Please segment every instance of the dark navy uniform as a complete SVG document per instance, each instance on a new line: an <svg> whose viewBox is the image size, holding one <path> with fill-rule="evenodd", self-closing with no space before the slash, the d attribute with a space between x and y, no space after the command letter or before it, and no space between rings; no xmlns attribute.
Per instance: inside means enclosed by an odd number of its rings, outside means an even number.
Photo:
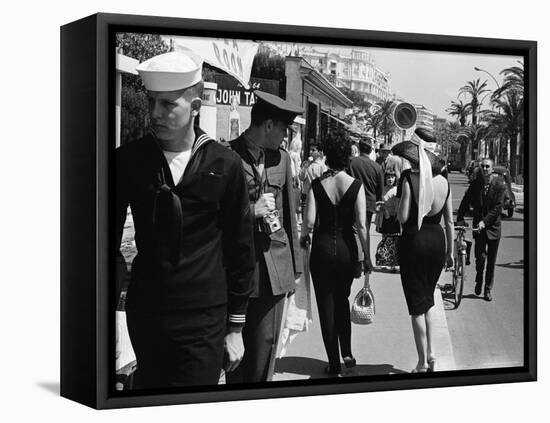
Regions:
<svg viewBox="0 0 550 423"><path fill-rule="evenodd" d="M138 252L133 262L130 282L127 294L127 312L128 328L138 365L135 384L140 388L217 384L223 360L224 340L228 325L244 325L248 298L251 292L254 267L253 219L250 210L247 187L240 158L236 154L212 140L200 128L195 128L196 137L189 162L179 184L174 183L168 164L155 138L151 134L117 150L116 175L116 248L119 248L127 206L131 206L135 229L135 240Z"/></svg>

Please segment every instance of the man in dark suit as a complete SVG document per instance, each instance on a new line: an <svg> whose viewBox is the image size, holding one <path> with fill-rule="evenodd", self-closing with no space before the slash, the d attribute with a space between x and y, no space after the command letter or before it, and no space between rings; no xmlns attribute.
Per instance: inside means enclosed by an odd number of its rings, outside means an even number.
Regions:
<svg viewBox="0 0 550 423"><path fill-rule="evenodd" d="M254 276L254 289L249 301L243 336L245 351L243 360L236 370L225 375L227 383L248 382L261 382L270 379L270 367L273 363L283 314L285 297L295 289L295 280L302 271L302 261L296 219L296 212L292 184L292 168L289 154L280 147L288 127L302 110L276 96L259 91L254 91L256 102L251 111L251 125L241 136L230 142L231 148L241 157L248 188L251 213L255 218L255 228L256 266Z"/></svg>
<svg viewBox="0 0 550 423"><path fill-rule="evenodd" d="M382 199L383 186L384 182L382 168L379 164L372 160L369 156L372 150L372 141L369 139L362 139L359 144L360 156L351 158L350 165L350 175L361 181L365 190L367 211L366 219L367 229L367 244L369 251L365 260L365 271L372 271L372 264L370 254L370 225L372 216L376 209L376 202Z"/></svg>
<svg viewBox="0 0 550 423"><path fill-rule="evenodd" d="M457 224L464 225L464 215L469 208L473 207L473 222L475 245L476 273L475 295L481 295L483 282L483 273L486 262L484 299L488 301L492 300L492 290L494 282L494 271L501 234L501 215L505 192L505 186L503 180L497 175L493 174L493 161L487 158L482 160L480 165L481 173L471 183L462 200L457 213Z"/></svg>

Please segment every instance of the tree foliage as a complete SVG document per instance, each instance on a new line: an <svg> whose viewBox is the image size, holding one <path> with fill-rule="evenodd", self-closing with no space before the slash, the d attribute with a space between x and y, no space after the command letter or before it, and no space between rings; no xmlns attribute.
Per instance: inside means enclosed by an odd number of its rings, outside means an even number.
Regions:
<svg viewBox="0 0 550 423"><path fill-rule="evenodd" d="M510 142L510 149L512 157L510 161L510 172L512 176L516 176L518 169L518 158L516 157L518 139L518 135L522 133L524 122L524 101L523 94L516 90L509 90L493 101L498 111L487 112L485 119L489 129L494 136L502 136Z"/></svg>
<svg viewBox="0 0 550 423"><path fill-rule="evenodd" d="M492 100L495 101L508 93L513 92L522 97L524 96L524 67L523 62L518 62L519 66L516 66L504 69L499 73L505 76L503 83L492 95Z"/></svg>
<svg viewBox="0 0 550 423"><path fill-rule="evenodd" d="M471 104L464 104L462 100L452 101L450 107L445 110L450 115L456 117L461 126L466 126L467 118L471 111Z"/></svg>
<svg viewBox="0 0 550 423"><path fill-rule="evenodd" d="M351 89L347 87L343 86L338 88L347 98L351 100L356 107L362 112L367 112L372 103L366 101L364 93Z"/></svg>
<svg viewBox="0 0 550 423"><path fill-rule="evenodd" d="M481 104L481 95L490 91L490 90L486 88L487 84L486 80L482 82L479 78L476 80L470 81L465 85L459 89L459 96L463 94L469 95L470 99L469 105L472 116L472 125L477 125L477 117L479 108Z"/></svg>
<svg viewBox="0 0 550 423"><path fill-rule="evenodd" d="M131 142L144 136L149 125L148 105L146 92L139 76L130 74L123 74L122 82L121 103L121 126L120 135L121 145ZM117 52L133 58L139 61L140 63L157 55L171 51L170 46L162 40L159 34L117 33L116 42Z"/></svg>
<svg viewBox="0 0 550 423"><path fill-rule="evenodd" d="M261 45L258 50L254 58L253 65L252 63L251 77L278 80L284 79L285 75L285 58L271 50L268 46Z"/></svg>

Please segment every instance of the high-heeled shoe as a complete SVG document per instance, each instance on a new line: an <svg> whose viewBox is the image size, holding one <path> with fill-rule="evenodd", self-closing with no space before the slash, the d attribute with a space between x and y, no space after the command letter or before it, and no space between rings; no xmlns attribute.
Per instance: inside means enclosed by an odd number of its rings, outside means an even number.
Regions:
<svg viewBox="0 0 550 423"><path fill-rule="evenodd" d="M429 367L427 366L417 366L417 367L411 370L411 373L424 373L428 372Z"/></svg>
<svg viewBox="0 0 550 423"><path fill-rule="evenodd" d="M356 359L352 356L347 356L343 358L344 364L346 368L352 368L356 366Z"/></svg>
<svg viewBox="0 0 550 423"><path fill-rule="evenodd" d="M334 368L329 365L327 365L324 370L325 375L332 377L342 377L341 368L339 365L338 368Z"/></svg>
<svg viewBox="0 0 550 423"><path fill-rule="evenodd" d="M436 363L436 358L430 358L432 359L428 359L428 372L433 372L435 371Z"/></svg>

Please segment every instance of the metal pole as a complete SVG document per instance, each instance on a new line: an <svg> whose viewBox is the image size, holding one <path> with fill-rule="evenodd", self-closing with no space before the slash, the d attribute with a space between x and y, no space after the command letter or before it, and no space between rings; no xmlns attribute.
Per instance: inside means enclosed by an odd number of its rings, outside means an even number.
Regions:
<svg viewBox="0 0 550 423"><path fill-rule="evenodd" d="M474 70L477 71L483 72L489 75L494 81L497 86L497 88L500 88L500 86L498 82L494 76L489 72L486 70L476 67L474 67Z"/></svg>

